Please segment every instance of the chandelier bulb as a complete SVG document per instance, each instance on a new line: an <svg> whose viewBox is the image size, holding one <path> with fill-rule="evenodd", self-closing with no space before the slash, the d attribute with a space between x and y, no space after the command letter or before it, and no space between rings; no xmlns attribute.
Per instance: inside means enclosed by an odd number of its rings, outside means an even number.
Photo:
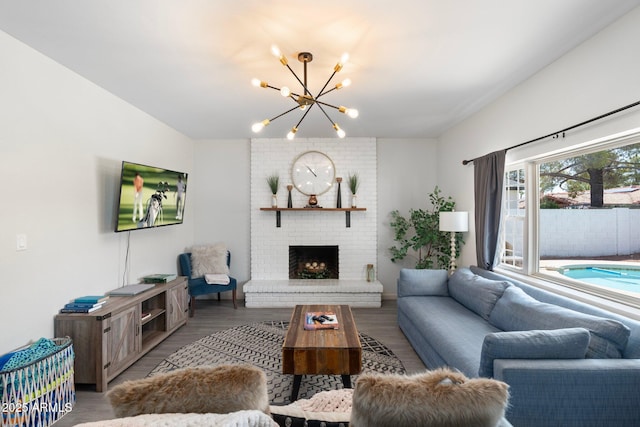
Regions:
<svg viewBox="0 0 640 427"><path fill-rule="evenodd" d="M335 88L337 89L341 89L341 88L350 86L352 82L351 79L347 78L341 82L337 84L336 84Z"/></svg>
<svg viewBox="0 0 640 427"><path fill-rule="evenodd" d="M263 128L269 124L271 122L267 119L266 119L261 122L254 123L252 126L252 131L256 133L260 132Z"/></svg>
<svg viewBox="0 0 640 427"><path fill-rule="evenodd" d="M345 134L344 130L343 130L339 127L337 123L334 123L333 127L336 131L339 138L344 138L346 134Z"/></svg>
<svg viewBox="0 0 640 427"><path fill-rule="evenodd" d="M297 128L295 127L293 127L289 133L287 135L287 139L289 140L293 140L297 131Z"/></svg>
<svg viewBox="0 0 640 427"><path fill-rule="evenodd" d="M285 86L280 89L281 96L282 95L284 97L289 97L289 96L291 93L290 89L287 87Z"/></svg>
<svg viewBox="0 0 640 427"><path fill-rule="evenodd" d="M348 109L347 111L347 115L351 118L357 118L359 115L359 111L356 109Z"/></svg>
<svg viewBox="0 0 640 427"><path fill-rule="evenodd" d="M336 72L339 72L343 67L346 62L347 62L349 58L349 54L348 53L344 53L339 61L334 68L335 73Z"/></svg>
<svg viewBox="0 0 640 427"><path fill-rule="evenodd" d="M251 82L253 86L257 87L261 87L264 88L268 87L268 83L264 81L259 80L261 79L254 78Z"/></svg>
<svg viewBox="0 0 640 427"><path fill-rule="evenodd" d="M275 45L275 44L271 46L271 51L273 55L279 58L281 56L281 52L277 45Z"/></svg>

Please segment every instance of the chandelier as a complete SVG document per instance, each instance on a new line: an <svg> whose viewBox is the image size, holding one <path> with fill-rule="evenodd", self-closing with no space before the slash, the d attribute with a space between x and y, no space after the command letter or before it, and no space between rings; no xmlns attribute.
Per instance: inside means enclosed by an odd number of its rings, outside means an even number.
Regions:
<svg viewBox="0 0 640 427"><path fill-rule="evenodd" d="M252 130L257 133L274 120L298 109L304 111L303 115L295 126L290 131L287 135L287 139L293 140L302 122L312 108L316 105L327 118L336 132L339 138L345 138L345 133L336 122L334 122L327 113L324 107L334 108L340 112L354 118L358 117L358 110L341 106L337 106L321 101L320 98L333 91L351 85L351 79L346 79L327 90L325 90L335 75L342 70L344 64L348 59L348 54L344 53L340 60L335 66L332 73L320 91L315 96L309 91L307 79L307 66L313 59L313 55L308 52L300 52L298 55L298 60L303 63L303 79L302 81L289 65L287 59L280 51L277 46L273 45L272 52L279 60L282 65L287 67L296 79L302 86L304 92L301 94L293 92L287 87L278 88L270 85L266 82L256 78L252 79L252 84L257 87L268 88L279 91L282 96L293 100L296 105L292 108L270 119L266 119L252 125Z"/></svg>

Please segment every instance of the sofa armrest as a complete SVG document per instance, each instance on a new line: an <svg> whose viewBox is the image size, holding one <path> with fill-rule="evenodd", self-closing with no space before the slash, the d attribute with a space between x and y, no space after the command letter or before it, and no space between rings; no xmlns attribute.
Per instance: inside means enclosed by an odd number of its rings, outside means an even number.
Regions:
<svg viewBox="0 0 640 427"><path fill-rule="evenodd" d="M640 425L640 394L637 387L640 382L640 359L590 359L566 360L496 359L494 363L494 378L506 382L510 387L510 405L506 416L513 425L522 426L557 425L568 426L599 426L606 425L625 426Z"/></svg>
<svg viewBox="0 0 640 427"><path fill-rule="evenodd" d="M397 294L398 298L409 296L449 296L448 289L448 274L447 270L411 269L402 268L397 283Z"/></svg>

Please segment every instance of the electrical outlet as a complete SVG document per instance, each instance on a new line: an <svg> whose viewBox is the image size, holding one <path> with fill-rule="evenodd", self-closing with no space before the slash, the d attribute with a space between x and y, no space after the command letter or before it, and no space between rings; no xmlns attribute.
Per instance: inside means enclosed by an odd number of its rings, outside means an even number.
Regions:
<svg viewBox="0 0 640 427"><path fill-rule="evenodd" d="M16 237L16 250L19 251L23 251L27 249L27 238L26 234L17 234Z"/></svg>

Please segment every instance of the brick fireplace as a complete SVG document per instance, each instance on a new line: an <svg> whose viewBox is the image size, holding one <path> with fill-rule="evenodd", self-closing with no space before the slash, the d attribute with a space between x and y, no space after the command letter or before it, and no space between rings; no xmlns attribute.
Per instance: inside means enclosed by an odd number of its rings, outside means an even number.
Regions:
<svg viewBox="0 0 640 427"><path fill-rule="evenodd" d="M290 298L281 294L287 288L295 294L318 290L322 295L320 299L326 302L332 300L345 304L350 303L342 293L365 293L380 290L375 297L379 307L382 285L378 282L366 282L366 264L375 264L377 257L377 172L376 142L374 138L316 139L297 139L293 142L283 139L255 139L251 141L251 280L243 286L247 306L288 306L306 302L304 296L296 295ZM338 192L336 183L327 193L317 196L318 204L323 207L299 211L281 211L280 227L276 227L276 213L259 209L271 206L271 194L265 178L275 173L280 177L278 207L287 207L287 184L291 183L290 169L297 156L306 151L319 151L328 155L334 163L337 177L342 177L341 196L343 208L351 205L351 194L346 184L346 179L349 174L357 172L361 180L357 205L367 210L350 212L350 227L346 226L346 212L323 210L336 207ZM301 280L290 277L290 247L337 247L335 271L339 277L314 280ZM302 208L307 204L308 197L294 189L291 194L293 207ZM292 286L305 286L294 290Z"/></svg>

